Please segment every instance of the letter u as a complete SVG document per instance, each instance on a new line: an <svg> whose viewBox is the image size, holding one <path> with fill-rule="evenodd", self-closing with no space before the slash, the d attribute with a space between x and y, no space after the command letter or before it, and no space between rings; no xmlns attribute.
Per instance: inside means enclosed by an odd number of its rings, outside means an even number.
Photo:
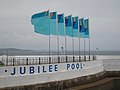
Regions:
<svg viewBox="0 0 120 90"><path fill-rule="evenodd" d="M23 70L23 67L20 67L20 74L25 74L26 72L26 68L25 66Z"/></svg>

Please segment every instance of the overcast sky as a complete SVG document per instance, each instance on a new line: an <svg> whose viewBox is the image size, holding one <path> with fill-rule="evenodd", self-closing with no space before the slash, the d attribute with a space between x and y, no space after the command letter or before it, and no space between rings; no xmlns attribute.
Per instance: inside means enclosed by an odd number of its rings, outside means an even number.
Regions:
<svg viewBox="0 0 120 90"><path fill-rule="evenodd" d="M120 50L120 4L120 0L0 0L0 48L18 48L22 49L41 50L47 50L48 48L48 38L49 37L35 33L34 34L34 30L33 26L30 21L32 15L36 13L44 11L50 9L50 11L56 11L59 13L64 13L65 15L66 16L71 14L74 16L79 16L79 18L83 18L82 17L91 19L90 20L90 29L91 45L91 49L95 51L95 48L99 48L101 50ZM51 39L51 45L52 49L57 49L56 40L56 36L52 36ZM64 44L64 38L60 36L60 47L65 45ZM75 49L79 48L78 47L78 40L79 39L75 38ZM67 38L69 45L69 49L71 49L71 38ZM82 44L83 46L83 41L81 38L81 46ZM86 44L88 44L88 40L86 40Z"/></svg>

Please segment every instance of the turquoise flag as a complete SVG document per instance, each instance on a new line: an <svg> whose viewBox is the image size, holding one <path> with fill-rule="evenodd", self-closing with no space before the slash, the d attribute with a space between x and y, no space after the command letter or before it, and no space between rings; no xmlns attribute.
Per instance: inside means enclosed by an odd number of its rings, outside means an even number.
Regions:
<svg viewBox="0 0 120 90"><path fill-rule="evenodd" d="M85 38L89 38L90 37L89 34L89 19L85 19L84 22L85 34Z"/></svg>
<svg viewBox="0 0 120 90"><path fill-rule="evenodd" d="M63 36L65 35L65 31L63 30L65 30L64 21L64 14L58 14L58 35Z"/></svg>
<svg viewBox="0 0 120 90"><path fill-rule="evenodd" d="M78 16L76 17L72 17L72 20L73 24L72 22L73 28L73 37L78 37L78 26L79 28L78 24L79 26L78 21Z"/></svg>
<svg viewBox="0 0 120 90"><path fill-rule="evenodd" d="M31 20L32 25L34 25L34 30L35 32L40 34L49 35L49 31L50 27L49 26L49 11L46 11L32 15Z"/></svg>
<svg viewBox="0 0 120 90"><path fill-rule="evenodd" d="M55 12L51 12L50 15L50 35L57 35L57 13Z"/></svg>
<svg viewBox="0 0 120 90"><path fill-rule="evenodd" d="M34 31L37 33L45 35L50 35L49 32L49 30L47 29L43 29L39 26L35 25L34 27Z"/></svg>
<svg viewBox="0 0 120 90"><path fill-rule="evenodd" d="M85 32L84 23L84 19L82 18L80 19L79 20L79 36L80 38L84 38L85 36Z"/></svg>
<svg viewBox="0 0 120 90"><path fill-rule="evenodd" d="M66 34L68 36L73 37L72 24L72 16L70 15L66 17L65 18L65 22Z"/></svg>

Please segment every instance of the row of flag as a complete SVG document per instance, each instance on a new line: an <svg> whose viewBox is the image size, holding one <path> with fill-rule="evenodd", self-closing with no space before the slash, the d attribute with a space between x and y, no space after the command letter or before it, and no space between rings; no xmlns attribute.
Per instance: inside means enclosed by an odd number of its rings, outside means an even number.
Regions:
<svg viewBox="0 0 120 90"><path fill-rule="evenodd" d="M72 17L72 15L71 15L64 17L64 14L57 14L57 12L50 12L48 11L50 10L46 11L32 15L31 20L32 25L34 25L34 29L36 33L47 35L57 35L64 36L66 35L72 37L88 38L89 38L89 19L85 19L83 18L79 19L78 15L77 17Z"/></svg>

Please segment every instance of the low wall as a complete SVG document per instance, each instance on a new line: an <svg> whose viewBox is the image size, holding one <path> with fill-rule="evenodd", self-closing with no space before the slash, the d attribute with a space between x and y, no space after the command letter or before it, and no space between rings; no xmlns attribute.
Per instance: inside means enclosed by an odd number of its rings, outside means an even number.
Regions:
<svg viewBox="0 0 120 90"><path fill-rule="evenodd" d="M42 84L27 85L19 86L11 87L0 89L1 90L61 90L72 87L85 84L97 81L102 79L105 78L105 72L102 72L92 75L80 77L66 80L58 81L51 82Z"/></svg>
<svg viewBox="0 0 120 90"><path fill-rule="evenodd" d="M81 62L64 63L47 65L38 65L30 66L32 65L27 66L18 66L0 67L0 72L3 72L1 73L0 74L0 90L61 90L65 89L68 90L68 88L74 87L80 85L91 83L97 81L98 81L107 77L116 76L120 76L120 61L118 60L109 60L105 61L101 60L99 61ZM4 71L8 70L7 71L7 72ZM44 66L44 71L43 69ZM21 67L21 69L19 68Z"/></svg>
<svg viewBox="0 0 120 90"><path fill-rule="evenodd" d="M85 76L77 78L67 80L59 81L52 82L41 84L26 85L20 86L9 87L5 88L1 88L0 90L120 90L120 72L101 72L93 75ZM119 76L119 78L114 78L114 77L118 76L117 77Z"/></svg>
<svg viewBox="0 0 120 90"><path fill-rule="evenodd" d="M103 71L103 66L101 61L93 61L89 62L77 62L65 63L53 64L37 65L33 65L17 66L12 66L4 67L0 67L0 88L9 87L19 86L28 85L39 84L51 82L57 81L61 81L75 78L91 75L93 75L97 73L99 73Z"/></svg>

